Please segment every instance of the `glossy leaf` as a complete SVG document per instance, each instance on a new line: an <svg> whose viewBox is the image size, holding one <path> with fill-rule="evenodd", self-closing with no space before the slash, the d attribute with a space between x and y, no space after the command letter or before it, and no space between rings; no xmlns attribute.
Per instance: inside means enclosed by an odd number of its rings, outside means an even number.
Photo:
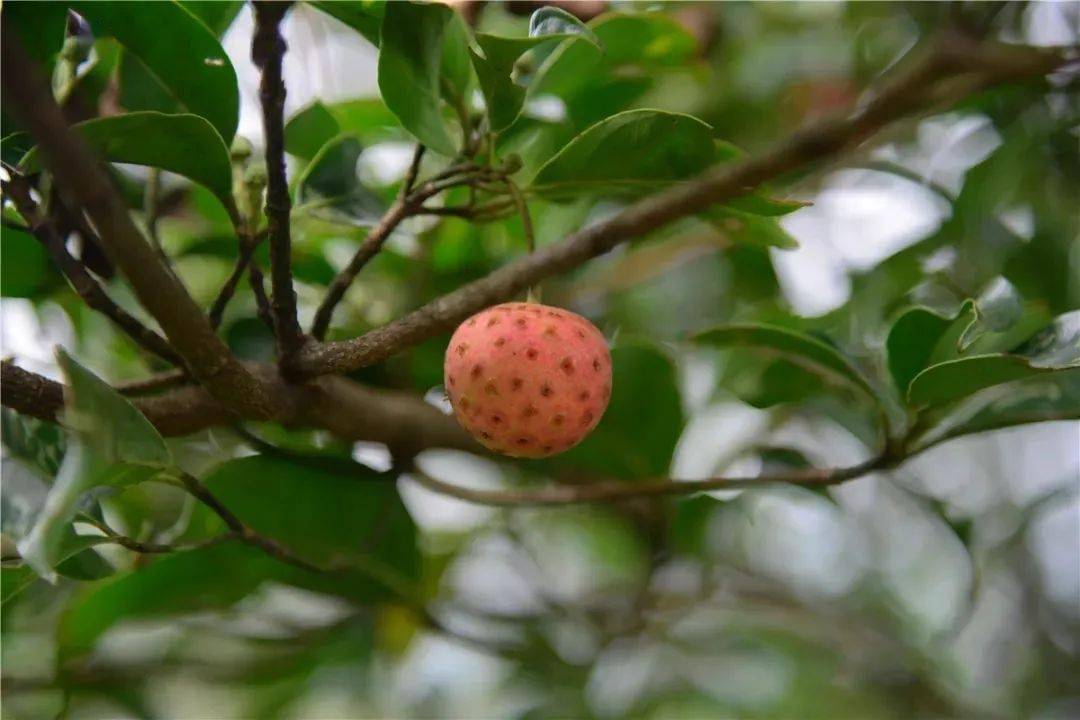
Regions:
<svg viewBox="0 0 1080 720"><path fill-rule="evenodd" d="M88 20L96 37L114 37L128 50L136 55L178 102L181 109L205 118L226 143L231 142L237 126L239 109L239 95L235 70L213 32L187 9L175 2L154 3L135 12L123 3L99 2L78 2L69 4Z"/></svg>
<svg viewBox="0 0 1080 720"><path fill-rule="evenodd" d="M476 34L476 41L484 55L472 51L471 56L485 100L491 128L497 132L511 125L520 113L526 96L526 90L512 80L512 74L515 64L523 54L546 42L575 38L580 38L600 47L596 35L576 18L563 10L553 7L542 7L530 17L529 37L514 38L482 33Z"/></svg>
<svg viewBox="0 0 1080 720"><path fill-rule="evenodd" d="M450 157L456 152L456 143L452 140L442 110L441 76L443 39L453 11L439 3L423 4L408 2L394 2L387 5L382 25L378 72L380 92L386 105L399 119L404 127L430 149Z"/></svg>
<svg viewBox="0 0 1080 720"><path fill-rule="evenodd" d="M691 177L713 164L717 157L711 126L691 116L655 110L631 110L610 117L592 126L576 137L542 167L533 181L532 191L556 197L580 194L609 195L632 195L647 194L673 182Z"/></svg>
<svg viewBox="0 0 1080 720"><path fill-rule="evenodd" d="M228 152L219 135L207 121L196 115L172 115L151 111L143 111L85 121L75 125L91 147L105 159L112 162L127 163L159 168L184 176L206 187L225 204L231 203L231 171ZM21 165L28 173L41 169L41 157L35 147L24 158Z"/></svg>
<svg viewBox="0 0 1080 720"><path fill-rule="evenodd" d="M747 325L723 326L702 332L693 337L695 343L708 346L728 348L752 348L765 353L782 357L806 370L847 383L861 390L875 400L877 395L868 380L854 365L835 348L811 336L782 328L765 325Z"/></svg>

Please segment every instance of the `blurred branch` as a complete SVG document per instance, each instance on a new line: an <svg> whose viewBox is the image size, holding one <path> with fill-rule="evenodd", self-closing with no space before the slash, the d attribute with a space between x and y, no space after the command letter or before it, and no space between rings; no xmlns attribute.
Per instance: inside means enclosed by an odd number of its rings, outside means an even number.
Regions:
<svg viewBox="0 0 1080 720"><path fill-rule="evenodd" d="M283 59L287 46L280 32L280 24L292 2L253 2L255 25L251 49L252 60L261 72L259 95L261 102L267 172L266 214L268 223L271 262L272 312L281 368L287 375L291 374L292 358L305 341L297 316L297 299L292 277L290 216L291 208L284 154L284 107L286 92L282 72Z"/></svg>
<svg viewBox="0 0 1080 720"><path fill-rule="evenodd" d="M269 419L279 414L279 404L232 354L211 328L203 313L180 282L164 264L134 224L126 207L107 174L81 138L69 129L39 69L27 56L13 30L5 22L0 28L2 33L0 73L5 98L38 142L45 161L57 186L87 211L112 259L122 269L140 302L158 322L174 348L184 360L194 376L224 405L243 415Z"/></svg>
<svg viewBox="0 0 1080 720"><path fill-rule="evenodd" d="M743 489L771 483L780 483L819 487L826 487L839 484L892 465L895 461L885 453L848 468L794 470L789 473L751 477L719 477L700 480L657 480L629 483L613 481L582 485L551 485L543 487L507 490L489 490L464 487L439 480L413 467L408 473L422 486L434 492L476 504L509 507L566 505L592 503L608 503L627 499L692 494L705 491Z"/></svg>
<svg viewBox="0 0 1080 720"><path fill-rule="evenodd" d="M409 314L357 338L306 347L297 359L298 371L306 376L349 371L372 365L430 337L450 329L478 310L506 299L549 276L564 272L629 240L638 238L676 219L702 211L709 206L746 195L764 183L853 148L891 122L942 101L943 80L963 80L963 92L970 93L998 84L1043 76L1062 67L1068 60L1063 52L994 43L981 44L955 31L942 33L928 46L915 49L896 73L845 114L824 119L800 131L755 158L709 170L697 178L638 201L611 218L584 229L435 300ZM955 85L946 93L951 102L960 99Z"/></svg>
<svg viewBox="0 0 1080 720"><path fill-rule="evenodd" d="M253 272L259 280L252 280L252 288L256 295L257 304L261 296L265 300L265 293L262 282L261 270L254 265L253 256L259 245L267 236L266 230L253 236L245 231L239 234L240 247L238 257L230 276L226 280L211 306L208 315L211 326L216 329L219 327L226 307L232 297L241 278L248 272L250 277Z"/></svg>
<svg viewBox="0 0 1080 720"><path fill-rule="evenodd" d="M43 215L38 205L33 199L26 178L13 169L4 166L10 180L0 182L3 192L13 203L28 225L28 230L44 247L56 265L70 282L72 287L88 306L107 317L139 346L174 365L182 366L182 361L167 340L115 303L85 267L71 255L66 246L65 240L59 233L54 223Z"/></svg>

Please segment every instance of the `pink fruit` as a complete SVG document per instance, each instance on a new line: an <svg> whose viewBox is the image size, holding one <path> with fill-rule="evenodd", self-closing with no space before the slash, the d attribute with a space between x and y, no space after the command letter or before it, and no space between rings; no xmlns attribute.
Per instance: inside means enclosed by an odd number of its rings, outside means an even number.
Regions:
<svg viewBox="0 0 1080 720"><path fill-rule="evenodd" d="M444 384L458 421L483 445L496 452L516 457L539 458L558 453L576 445L597 425L607 406L611 391L611 359L604 337L589 321L571 312L539 304L514 302L494 306L476 314L458 327L445 354Z"/></svg>

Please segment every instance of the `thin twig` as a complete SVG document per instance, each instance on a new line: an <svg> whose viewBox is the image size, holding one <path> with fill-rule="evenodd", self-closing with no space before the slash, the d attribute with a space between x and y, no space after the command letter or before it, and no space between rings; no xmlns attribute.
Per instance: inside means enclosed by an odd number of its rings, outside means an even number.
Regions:
<svg viewBox="0 0 1080 720"><path fill-rule="evenodd" d="M59 235L54 224L42 214L37 204L32 198L29 185L24 177L15 170L5 166L10 179L1 183L4 194L10 198L28 225L28 230L46 249L53 261L68 279L72 287L88 306L107 317L139 346L174 365L182 366L182 360L165 338L144 324L113 301L85 267L68 252L64 239Z"/></svg>
<svg viewBox="0 0 1080 720"><path fill-rule="evenodd" d="M469 183L481 175L486 174L486 170L469 167L461 168L452 173L442 173L414 188L415 180L423 147L418 145L407 175L395 200L367 235L348 264L332 281L321 304L316 311L310 334L317 340L323 340L329 327L334 311L357 276L370 260L376 256L392 233L403 220L420 212L424 202L445 189Z"/></svg>
<svg viewBox="0 0 1080 720"><path fill-rule="evenodd" d="M283 59L287 47L280 31L280 24L291 2L254 2L255 26L251 49L252 59L261 72L260 92L267 172L266 212L270 243L272 299L271 303L280 362L285 373L290 374L292 357L305 341L297 317L297 298L292 278L290 217L291 208L284 154L284 107L286 91L282 73Z"/></svg>
<svg viewBox="0 0 1080 720"><path fill-rule="evenodd" d="M228 303L234 294L240 280L249 269L249 265L259 245L266 236L267 232L261 232L252 237L245 232L239 235L240 245L238 257L232 271L212 304L208 313L208 317L212 327L218 328ZM252 286L258 302L259 290L262 290L261 271L256 270L259 274L258 288L254 283Z"/></svg>
<svg viewBox="0 0 1080 720"><path fill-rule="evenodd" d="M892 465L896 461L882 453L862 463L847 468L798 470L783 474L753 477L720 477L701 480L678 480L666 479L631 483L607 482L584 485L550 485L537 488L498 490L469 488L445 482L432 477L414 467L408 472L418 483L429 490L469 502L483 505L516 507L529 506L548 506L611 502L630 499L692 494L707 491L760 487L769 483L783 483L819 487L825 487L842 483Z"/></svg>

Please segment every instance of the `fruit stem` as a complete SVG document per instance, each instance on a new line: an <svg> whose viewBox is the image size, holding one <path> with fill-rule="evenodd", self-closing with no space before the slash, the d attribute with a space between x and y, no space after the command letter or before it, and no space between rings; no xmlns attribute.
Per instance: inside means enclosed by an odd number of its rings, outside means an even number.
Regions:
<svg viewBox="0 0 1080 720"><path fill-rule="evenodd" d="M504 177L503 179L513 199L521 218L527 250L530 254L535 252L535 237L532 223L528 208L522 193L516 183L509 177ZM540 302L540 288L537 284L528 288L526 302Z"/></svg>

